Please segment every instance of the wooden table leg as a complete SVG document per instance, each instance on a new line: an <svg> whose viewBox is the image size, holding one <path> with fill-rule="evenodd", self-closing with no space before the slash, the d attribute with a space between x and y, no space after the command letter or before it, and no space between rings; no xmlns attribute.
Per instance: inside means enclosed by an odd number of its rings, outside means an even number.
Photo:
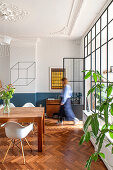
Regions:
<svg viewBox="0 0 113 170"><path fill-rule="evenodd" d="M43 114L43 135L45 132L45 114Z"/></svg>
<svg viewBox="0 0 113 170"><path fill-rule="evenodd" d="M43 117L39 118L39 120L37 124L38 126L38 152L42 152L43 138L43 118L41 118Z"/></svg>

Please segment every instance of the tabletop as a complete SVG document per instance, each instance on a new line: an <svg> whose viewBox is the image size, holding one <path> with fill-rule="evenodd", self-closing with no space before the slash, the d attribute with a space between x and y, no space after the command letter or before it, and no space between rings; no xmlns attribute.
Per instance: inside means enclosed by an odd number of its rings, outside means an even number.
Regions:
<svg viewBox="0 0 113 170"><path fill-rule="evenodd" d="M3 109L0 109L0 118L22 118L23 116L23 118L27 117L25 118L30 117L31 118L42 117L44 113L44 107L13 107L15 108L10 108L10 113L9 114L7 113L3 113Z"/></svg>

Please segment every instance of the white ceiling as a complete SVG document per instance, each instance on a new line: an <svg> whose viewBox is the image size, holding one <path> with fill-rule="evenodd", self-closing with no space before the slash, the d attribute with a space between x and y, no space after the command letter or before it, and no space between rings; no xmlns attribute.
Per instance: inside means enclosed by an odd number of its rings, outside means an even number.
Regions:
<svg viewBox="0 0 113 170"><path fill-rule="evenodd" d="M83 36L83 35L89 27L93 21L100 12L101 10L104 6L109 0L84 0L83 4L82 5L81 9L77 18L74 25L73 29L71 33L71 37L75 38L79 38L79 37Z"/></svg>
<svg viewBox="0 0 113 170"><path fill-rule="evenodd" d="M7 35L16 38L32 38L56 36L57 37L65 37L74 39L79 38L83 35L96 16L108 0L4 0L6 3L15 5L16 6L21 9L25 10L29 12L29 14L25 16L22 20L19 20L15 22L8 21L4 21L0 20L0 34L3 35Z"/></svg>

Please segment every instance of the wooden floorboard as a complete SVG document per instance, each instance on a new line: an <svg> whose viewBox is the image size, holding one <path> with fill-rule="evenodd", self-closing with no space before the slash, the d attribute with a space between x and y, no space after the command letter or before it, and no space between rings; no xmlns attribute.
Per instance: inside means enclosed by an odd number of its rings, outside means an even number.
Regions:
<svg viewBox="0 0 113 170"><path fill-rule="evenodd" d="M24 143L24 149L26 161L26 165L23 165L23 160L21 152L17 147L13 147L15 148L10 150L4 164L1 163L1 162L8 147L9 141L5 136L4 129L0 128L0 170L33 170L31 169L41 170L85 170L84 166L85 166L86 161L90 155L90 154L94 152L94 149L91 143L85 143L81 146L79 146L79 142L82 134L83 134L82 126L82 122L75 126L74 127L73 122L65 122L64 125L57 125L56 120L48 119L45 120L46 124L46 129L44 137L43 153L39 153L37 150L37 132L34 134L31 132L27 138L33 150L32 153L26 143ZM97 163L93 163L91 169L94 170L106 170L106 168L101 160L98 160Z"/></svg>

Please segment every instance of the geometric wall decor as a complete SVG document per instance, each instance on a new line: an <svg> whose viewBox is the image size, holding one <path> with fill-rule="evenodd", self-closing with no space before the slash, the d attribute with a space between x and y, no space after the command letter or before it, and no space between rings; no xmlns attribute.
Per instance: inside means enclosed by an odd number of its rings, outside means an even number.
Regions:
<svg viewBox="0 0 113 170"><path fill-rule="evenodd" d="M10 83L14 85L15 86L27 86L33 82L35 80L36 76L36 63L34 62L17 62L10 70Z"/></svg>

